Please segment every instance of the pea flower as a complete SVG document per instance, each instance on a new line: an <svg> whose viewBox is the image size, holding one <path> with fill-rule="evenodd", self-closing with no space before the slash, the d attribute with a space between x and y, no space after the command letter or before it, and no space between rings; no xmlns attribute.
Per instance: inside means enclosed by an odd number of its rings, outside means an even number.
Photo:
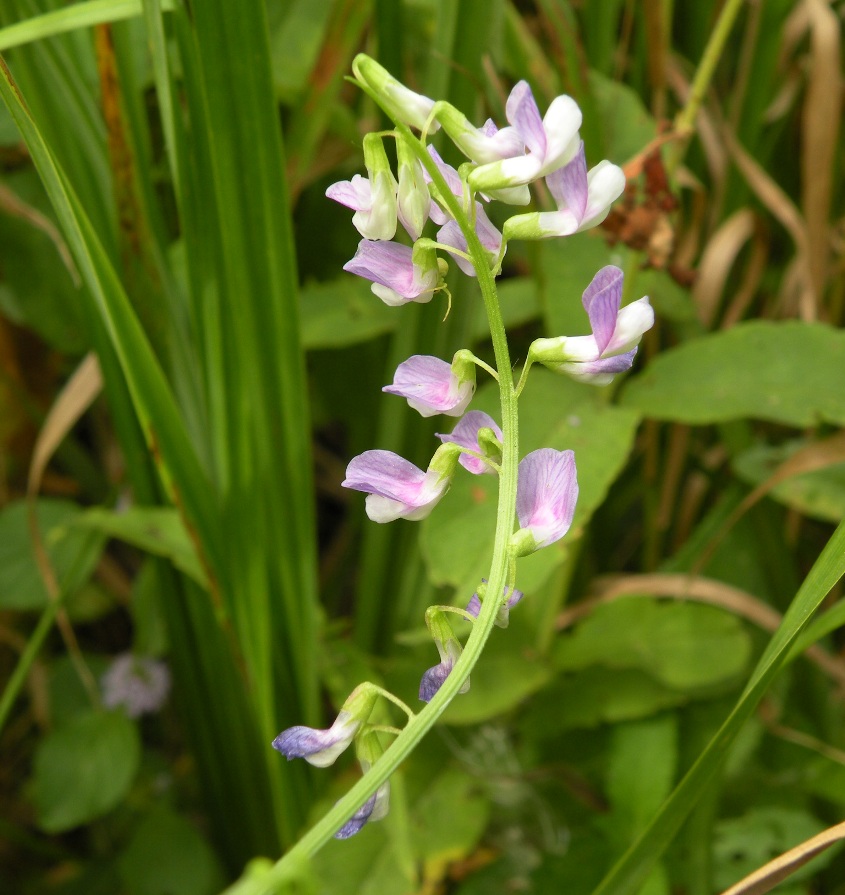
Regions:
<svg viewBox="0 0 845 895"><path fill-rule="evenodd" d="M426 125L434 107L434 101L409 89L395 78L376 61L364 54L358 54L352 62L352 67L355 77L379 98L390 116L421 131ZM439 129L439 124L433 120L428 127L429 132L434 132Z"/></svg>
<svg viewBox="0 0 845 895"><path fill-rule="evenodd" d="M382 388L384 392L406 398L411 408L418 411L425 418L441 413L451 416L461 416L472 397L476 386L476 374L471 352L463 348L455 354L451 365L436 357L415 355L400 364L395 371L393 385Z"/></svg>
<svg viewBox="0 0 845 895"><path fill-rule="evenodd" d="M443 445L435 453L426 472L393 452L382 450L370 450L352 459L348 465L342 486L367 493L365 506L368 517L374 522L385 523L400 518L416 521L427 517L448 490L458 462L459 450L455 445Z"/></svg>
<svg viewBox="0 0 845 895"><path fill-rule="evenodd" d="M611 205L624 191L625 177L622 169L605 159L587 173L583 141L574 157L565 167L552 171L545 179L558 208L556 212L540 212L513 216L504 224L504 239L541 239L557 236L567 236L596 226L606 219Z"/></svg>
<svg viewBox="0 0 845 895"><path fill-rule="evenodd" d="M405 140L397 140L398 180L397 208L399 220L412 239L418 240L427 221L432 203L423 167Z"/></svg>
<svg viewBox="0 0 845 895"><path fill-rule="evenodd" d="M592 335L586 336L537 339L529 348L529 358L554 370L589 383L601 385L608 384L616 374L631 368L641 337L654 324L654 312L646 296L620 309L624 273L615 266L606 266L597 273L583 294L582 301L591 323Z"/></svg>
<svg viewBox="0 0 845 895"><path fill-rule="evenodd" d="M359 832L367 822L380 820L388 813L390 788L389 781L385 781L352 816L334 836L338 839L347 839ZM367 774L375 763L384 753L377 731L367 729L359 738L356 743L357 756L363 775Z"/></svg>
<svg viewBox="0 0 845 895"><path fill-rule="evenodd" d="M509 611L523 599L524 594L521 590L514 588L508 596L509 589L505 586L503 596L503 602L500 604L494 624L501 628L507 628L509 625ZM476 618L479 616L482 606L482 602L478 593L474 593L466 608L467 612ZM483 584L486 585L486 579L482 579Z"/></svg>
<svg viewBox="0 0 845 895"><path fill-rule="evenodd" d="M452 443L476 452L483 456L477 457L461 452L459 459L460 464L471 473L475 475L495 472L492 466L482 458L486 457L499 462L501 456L503 433L497 423L487 414L481 411L472 410L465 414L450 433L435 435L444 443Z"/></svg>
<svg viewBox="0 0 845 895"><path fill-rule="evenodd" d="M530 452L519 464L518 471L516 509L520 529L511 536L511 550L516 557L525 556L562 538L571 526L578 494L574 454L572 450L561 451L545 448Z"/></svg>
<svg viewBox="0 0 845 895"><path fill-rule="evenodd" d="M444 260L438 259L431 240L419 239L412 248L395 242L378 242L362 240L354 257L344 265L344 270L372 281L372 292L388 305L397 306L410 302L427 303L441 286L448 266Z"/></svg>
<svg viewBox="0 0 845 895"><path fill-rule="evenodd" d="M426 612L426 623L431 633L441 659L440 663L426 670L421 679L419 691L420 701L429 702L439 690L462 653L462 647L453 632L445 613L436 607L430 607ZM459 691L461 695L470 689L470 681L468 677Z"/></svg>
<svg viewBox="0 0 845 895"><path fill-rule="evenodd" d="M125 653L116 657L101 679L103 705L107 708L122 707L130 718L137 718L144 714L157 712L166 701L170 688L171 681L167 666L161 661L148 657L137 656L131 653Z"/></svg>
<svg viewBox="0 0 845 895"><path fill-rule="evenodd" d="M488 255L491 263L498 259L502 244L502 234L490 221L481 203L475 202L476 208L475 229L481 243ZM451 246L463 252L468 252L467 241L457 222L450 219L437 233L437 242ZM468 260L455 254L454 259L459 268L468 276L477 276L474 265Z"/></svg>
<svg viewBox="0 0 845 895"><path fill-rule="evenodd" d="M356 174L351 181L342 181L331 185L326 192L326 196L355 211L352 221L361 236L369 240L390 240L395 236L397 225L397 183L391 170L381 137L369 133L364 139L363 146L368 179Z"/></svg>
<svg viewBox="0 0 845 895"><path fill-rule="evenodd" d="M390 784L387 780L376 791L335 834L334 838L341 840L347 839L358 833L367 822L380 820L388 813L389 805Z"/></svg>
<svg viewBox="0 0 845 895"><path fill-rule="evenodd" d="M526 185L568 164L576 154L580 143L579 130L582 120L582 114L577 104L571 97L563 95L555 98L542 119L530 87L526 81L520 81L513 87L506 104L506 117L528 151L494 160L483 162L469 174L469 184L476 190L515 204L528 204L527 189L522 194L525 200L517 203L496 193L500 191ZM449 132L445 122L443 128ZM462 149L457 139L451 135Z"/></svg>
<svg viewBox="0 0 845 895"><path fill-rule="evenodd" d="M342 707L331 727L323 730L302 726L291 727L280 733L272 742L273 748L282 753L289 761L295 758L303 758L311 764L318 767L326 767L332 765L340 754L351 744L361 727L370 715L377 697L376 691L370 684L364 683L355 688Z"/></svg>

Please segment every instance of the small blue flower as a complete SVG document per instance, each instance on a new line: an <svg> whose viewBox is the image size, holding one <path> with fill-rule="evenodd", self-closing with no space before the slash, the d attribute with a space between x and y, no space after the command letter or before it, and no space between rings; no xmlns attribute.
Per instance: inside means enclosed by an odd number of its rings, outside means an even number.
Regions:
<svg viewBox="0 0 845 895"><path fill-rule="evenodd" d="M352 742L363 721L354 718L350 712L342 710L331 727L327 729L316 729L305 726L297 726L286 729L273 740L272 746L288 759L301 758L318 767L326 767L334 763L337 758Z"/></svg>

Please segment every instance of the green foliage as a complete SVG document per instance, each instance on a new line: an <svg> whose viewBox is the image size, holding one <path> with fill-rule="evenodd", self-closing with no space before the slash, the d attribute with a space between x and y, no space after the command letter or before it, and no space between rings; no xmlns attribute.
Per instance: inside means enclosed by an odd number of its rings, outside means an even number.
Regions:
<svg viewBox="0 0 845 895"><path fill-rule="evenodd" d="M727 331L710 335L663 353L623 394L622 404L652 418L699 424L751 418L804 427L826 422L845 424L845 396L839 385L845 375L845 334L829 326L799 322L752 321L738 325Z"/></svg>
<svg viewBox="0 0 845 895"><path fill-rule="evenodd" d="M101 817L114 808L124 799L138 770L141 750L137 726L120 711L93 711L78 715L42 740L35 756L33 784L33 793L39 825L46 831L55 833L69 830Z"/></svg>
<svg viewBox="0 0 845 895"><path fill-rule="evenodd" d="M837 453L814 453L845 420L840 243L842 160L835 154L842 111L824 99L841 94L835 11L822 4L711 2L691 5L350 0L173 3L168 0L10 0L0 8L0 49L8 53L0 115L0 635L3 857L21 893L162 895L287 893L534 892L579 895L710 895L834 821L845 802L841 700L842 556L845 483ZM533 368L520 402L520 454L543 447L575 450L581 496L569 538L518 562L515 585L526 592L506 631L495 630L464 694L447 708L440 728L394 774L390 815L347 842L332 842L312 858L275 859L356 783L345 756L334 773L283 760L268 744L285 725L324 725L360 679L385 683L417 709L420 674L438 658L423 628L422 608L434 602L464 606L489 569L498 498L496 477L459 475L444 501L422 525L374 526L338 486L350 456L371 448L392 449L423 467L453 419L421 420L401 401L377 392L411 353L449 358L463 346L490 362L489 326L476 282L450 274L451 303L388 309L340 266L355 250L346 209L328 206L325 187L361 171L360 135L387 122L343 77L363 49L420 92L455 103L475 123L502 119L509 86L526 77L543 110L562 91L580 102L587 161L629 164L629 187L602 230L507 249L498 293L517 374L533 338L589 332L580 297L598 268L613 263L625 270L625 304L648 294L658 317L622 387L599 390ZM104 395L89 410L60 417L65 443L50 463L34 507L47 556L36 559L24 496L33 443L67 377L89 350L98 356ZM159 715L136 722L98 707L97 683L115 653L163 658L175 678L172 698ZM845 859L833 848L778 888L789 895L839 890ZM749 509L747 497L801 450L822 467L779 481ZM481 372L473 405L500 420L497 393ZM681 578L710 597L731 594L730 610L686 600ZM390 706L378 708L384 725L402 717ZM59 599L47 598L51 570Z"/></svg>

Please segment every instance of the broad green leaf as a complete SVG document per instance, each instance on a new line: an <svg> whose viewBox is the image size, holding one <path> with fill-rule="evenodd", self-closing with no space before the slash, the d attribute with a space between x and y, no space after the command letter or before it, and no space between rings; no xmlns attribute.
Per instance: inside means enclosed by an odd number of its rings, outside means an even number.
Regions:
<svg viewBox="0 0 845 895"><path fill-rule="evenodd" d="M666 714L660 717L618 725L612 730L607 783L607 791L612 807L612 818L609 825L616 840L628 838L645 824L670 793L675 776L678 759L678 723L675 714Z"/></svg>
<svg viewBox="0 0 845 895"><path fill-rule="evenodd" d="M25 500L9 504L0 511L0 609L39 609L45 607L48 597L36 560L28 523L28 510ZM96 534L75 530L74 525L82 512L76 505L65 501L44 498L37 501L37 515L43 541L60 587L64 591L72 591L84 583L93 571L102 549L104 539Z"/></svg>
<svg viewBox="0 0 845 895"><path fill-rule="evenodd" d="M596 889L594 895L631 895L638 890L724 761L738 733L789 656L791 648L828 593L845 572L845 524L841 524L830 539L793 600L781 624L761 658L746 688L734 709L685 777L648 826Z"/></svg>
<svg viewBox="0 0 845 895"><path fill-rule="evenodd" d="M595 71L590 71L590 86L596 107L602 121L602 130L607 158L617 164L622 164L642 151L657 136L657 126L653 117L649 114L636 91L618 81L604 76ZM598 164L598 158L590 163Z"/></svg>
<svg viewBox="0 0 845 895"><path fill-rule="evenodd" d="M518 586L525 591L537 588L566 557L568 540L576 536L605 497L610 486L621 470L631 449L638 420L636 413L606 404L596 390L540 369L534 369L520 401L520 442L523 455L542 447L574 450L580 491L572 532L563 540L520 561L518 568ZM451 584L466 592L467 601L481 577L487 573L495 523L497 479L491 475L472 476L460 468L450 494L422 525L422 546L432 580L437 584ZM487 412L496 420L497 391L489 385L480 390L472 406Z"/></svg>
<svg viewBox="0 0 845 895"><path fill-rule="evenodd" d="M822 832L827 826L804 809L772 807L753 808L741 816L721 820L716 826L714 845L714 884L719 891L726 889L761 866L784 852ZM790 875L788 886L779 887L778 892L798 894L805 891L803 887L794 885L808 878L831 861L835 855L835 850L828 850Z"/></svg>
<svg viewBox="0 0 845 895"><path fill-rule="evenodd" d="M647 673L665 686L684 692L716 686L735 680L744 670L750 657L751 641L742 624L735 616L714 607L692 603L659 602L640 598L622 598L600 606L570 634L559 638L554 653L555 666L562 671L580 670L597 664L614 669L638 669Z"/></svg>
<svg viewBox="0 0 845 895"><path fill-rule="evenodd" d="M215 855L210 846L191 823L164 806L153 808L138 825L126 849L117 861L126 891L132 895L210 895L220 890L224 876Z"/></svg>
<svg viewBox="0 0 845 895"><path fill-rule="evenodd" d="M140 758L140 742L136 725L121 712L92 711L76 717L67 724L50 733L41 741L35 754L33 792L39 825L48 833L62 832L92 821L116 807L126 795L138 769Z"/></svg>
<svg viewBox="0 0 845 895"><path fill-rule="evenodd" d="M801 427L815 426L822 422L845 424L845 332L821 323L753 321L687 343L661 354L623 390L621 404L652 418L694 424L713 423L745 418L761 419Z"/></svg>
<svg viewBox="0 0 845 895"><path fill-rule="evenodd" d="M665 686L646 673L638 670L617 671L599 666L591 666L576 674L562 676L535 696L522 726L527 734L538 739L559 737L574 728L592 728L607 723L615 723L650 717L663 710L686 704L692 697L688 694Z"/></svg>
<svg viewBox="0 0 845 895"><path fill-rule="evenodd" d="M309 349L337 348L363 341L393 330L397 324L397 309L388 307L371 292L369 282L348 274L344 274L329 282L310 284L301 290L300 303L302 318L302 335L304 346Z"/></svg>
<svg viewBox="0 0 845 895"><path fill-rule="evenodd" d="M777 484L767 492L767 496L812 518L837 523L845 517L845 463L840 463L826 468L793 476ZM796 441L778 446L759 444L739 454L733 461L733 469L742 480L753 486L761 485L770 478L777 468L798 450L807 445L807 441Z"/></svg>
<svg viewBox="0 0 845 895"><path fill-rule="evenodd" d="M108 537L118 538L152 554L170 559L176 567L187 574L202 586L206 586L206 579L194 546L178 512L174 508L133 506L121 511L111 511L104 508L92 508L81 513L74 521L75 526L84 529L93 529Z"/></svg>

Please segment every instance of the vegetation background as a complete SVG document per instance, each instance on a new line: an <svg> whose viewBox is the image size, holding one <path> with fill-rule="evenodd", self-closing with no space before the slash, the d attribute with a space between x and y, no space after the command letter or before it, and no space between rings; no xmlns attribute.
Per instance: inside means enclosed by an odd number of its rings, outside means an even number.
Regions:
<svg viewBox="0 0 845 895"><path fill-rule="evenodd" d="M572 535L520 565L521 603L506 635L493 638L464 695L395 778L389 817L281 874L280 890L338 893L718 893L779 853L842 821L845 799L841 574L845 560L845 416L841 4L824 0L529 2L494 0L90 0L6 0L0 7L1 94L0 145L0 888L11 893L194 895L219 892L259 856L276 860L357 777L351 760L321 774L270 749L278 730L300 722L320 727L359 680L379 681L414 705L420 673L435 659L422 622L427 604L468 600L489 559L494 495L487 484L460 482L424 524L369 525L359 495L340 492L345 462L368 447L390 448L424 466L437 428L378 391L410 353L448 356L464 345L486 358L485 326L474 284L454 279L451 315L434 305L389 309L341 268L358 242L345 210L324 199L326 186L362 170L361 135L382 125L373 104L344 80L354 54L364 49L417 91L456 104L472 121L503 120L504 97L518 78L530 81L541 108L563 91L580 103L589 164L604 158L625 166L630 186L600 232L509 249L500 293L516 359L536 336L584 331L579 295L602 264L623 267L628 298L650 295L658 320L627 380L605 392L536 372L522 404L522 447L576 448L582 492ZM103 706L102 675L125 652L166 662L173 687L162 710L137 718ZM835 846L792 874L778 891L795 895L845 894L845 858ZM252 864L238 891L261 891L267 863ZM481 388L475 407L492 410L496 395Z"/></svg>

